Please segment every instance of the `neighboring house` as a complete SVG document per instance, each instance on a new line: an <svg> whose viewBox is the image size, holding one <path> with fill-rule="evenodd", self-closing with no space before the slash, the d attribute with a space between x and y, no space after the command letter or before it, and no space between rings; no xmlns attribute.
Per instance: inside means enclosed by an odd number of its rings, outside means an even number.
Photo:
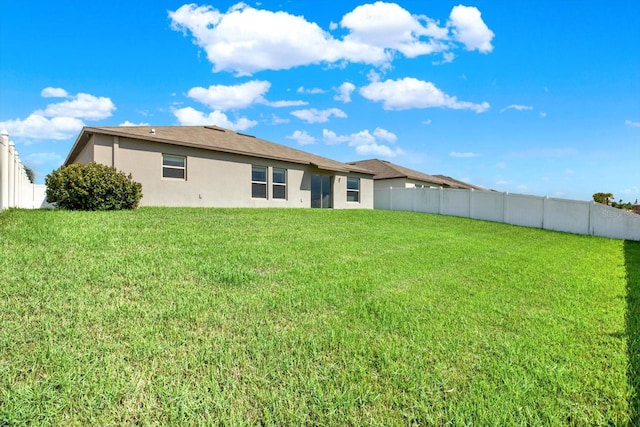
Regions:
<svg viewBox="0 0 640 427"><path fill-rule="evenodd" d="M469 184L441 175L430 175L395 164L386 161L374 159L350 162L350 165L368 169L374 173L374 190L392 188L412 188L416 187L437 188L453 188L464 189L485 190L483 188Z"/></svg>
<svg viewBox="0 0 640 427"><path fill-rule="evenodd" d="M142 184L143 195L141 206L228 207L308 207L345 209L354 208L373 209L373 172L355 165L349 165L254 137L214 126L172 126L164 127L135 126L131 127L86 127L81 131L64 164L97 162L111 166L132 176L134 180Z"/></svg>

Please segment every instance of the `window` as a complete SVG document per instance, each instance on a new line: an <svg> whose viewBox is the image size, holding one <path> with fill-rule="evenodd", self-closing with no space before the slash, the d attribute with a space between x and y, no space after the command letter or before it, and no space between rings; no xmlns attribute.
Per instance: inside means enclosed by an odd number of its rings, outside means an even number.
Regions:
<svg viewBox="0 0 640 427"><path fill-rule="evenodd" d="M359 202L360 178L347 178L347 202Z"/></svg>
<svg viewBox="0 0 640 427"><path fill-rule="evenodd" d="M272 175L272 197L275 199L286 199L286 177L287 173L286 169L273 168Z"/></svg>
<svg viewBox="0 0 640 427"><path fill-rule="evenodd" d="M162 178L169 178L186 179L186 157L182 156L163 154L162 157Z"/></svg>
<svg viewBox="0 0 640 427"><path fill-rule="evenodd" d="M252 166L252 198L267 198L267 168L260 166Z"/></svg>

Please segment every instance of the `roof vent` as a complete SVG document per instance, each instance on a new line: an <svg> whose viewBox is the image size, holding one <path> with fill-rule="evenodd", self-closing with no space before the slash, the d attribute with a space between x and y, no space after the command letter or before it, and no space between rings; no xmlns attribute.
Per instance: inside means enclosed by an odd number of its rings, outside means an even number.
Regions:
<svg viewBox="0 0 640 427"><path fill-rule="evenodd" d="M153 128L150 129L150 134L155 134L156 132L157 131Z"/></svg>
<svg viewBox="0 0 640 427"><path fill-rule="evenodd" d="M215 126L203 126L207 129L215 130L221 132L227 132L223 129Z"/></svg>

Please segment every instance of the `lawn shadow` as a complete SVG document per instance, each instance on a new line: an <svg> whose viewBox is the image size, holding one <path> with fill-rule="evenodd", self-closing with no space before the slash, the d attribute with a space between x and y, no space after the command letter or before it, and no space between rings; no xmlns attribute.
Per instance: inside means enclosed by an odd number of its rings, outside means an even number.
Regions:
<svg viewBox="0 0 640 427"><path fill-rule="evenodd" d="M632 388L632 395L630 401L631 425L636 426L640 426L640 242L634 241L624 241L625 262L627 277L627 308L626 319L627 345L629 361L628 374L628 381Z"/></svg>

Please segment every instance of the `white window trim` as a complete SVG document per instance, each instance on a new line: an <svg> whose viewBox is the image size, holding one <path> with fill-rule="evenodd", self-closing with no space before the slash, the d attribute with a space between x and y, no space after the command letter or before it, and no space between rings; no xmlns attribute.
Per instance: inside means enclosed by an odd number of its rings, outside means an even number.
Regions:
<svg viewBox="0 0 640 427"><path fill-rule="evenodd" d="M161 175L162 179L187 181L187 156L167 153L162 153L161 158ZM171 156L169 157L179 158L183 159L184 166L180 166L166 165L164 163L165 156ZM182 170L184 177L180 178L181 177L171 177L164 174L165 169Z"/></svg>
<svg viewBox="0 0 640 427"><path fill-rule="evenodd" d="M357 203L359 204L361 200L360 196L361 194L360 190L361 186L361 179L359 178L351 177L347 177L347 190L346 188L347 194L347 203ZM358 184L358 188L356 189L349 189L349 185L348 184L350 179L355 180L357 180ZM348 196L350 192L355 192L357 196L357 201L350 201Z"/></svg>
<svg viewBox="0 0 640 427"><path fill-rule="evenodd" d="M288 178L288 171L286 168L282 168L272 167L271 170L271 175L272 197L270 197L274 200L287 200L288 196L287 192ZM280 170L284 171L285 182L283 183L277 183L273 181L273 175L275 170ZM275 192L272 188L276 186L284 187L284 197L280 198L280 197L275 198L277 197L274 196Z"/></svg>
<svg viewBox="0 0 640 427"><path fill-rule="evenodd" d="M256 165L252 164L251 167L251 197L254 199L260 199L269 200L269 166ZM253 180L253 168L261 168L265 169L265 181L257 181ZM257 197L253 195L253 184L258 184L265 185L265 197Z"/></svg>

